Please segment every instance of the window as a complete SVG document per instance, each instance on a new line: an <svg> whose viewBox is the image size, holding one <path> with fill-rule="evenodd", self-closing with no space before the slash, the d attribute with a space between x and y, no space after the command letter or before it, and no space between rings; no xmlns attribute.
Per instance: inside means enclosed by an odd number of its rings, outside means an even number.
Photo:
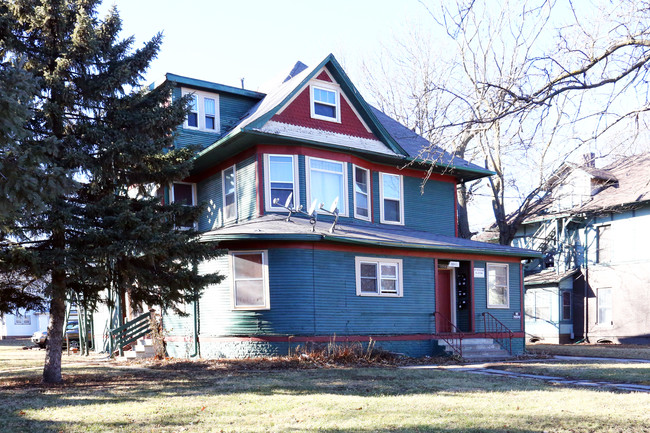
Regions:
<svg viewBox="0 0 650 433"><path fill-rule="evenodd" d="M597 291L597 299L598 317L597 315L598 324L609 325L613 325L612 314L612 305L611 288L598 288Z"/></svg>
<svg viewBox="0 0 650 433"><path fill-rule="evenodd" d="M572 293L568 291L561 291L562 313L562 320L571 320L572 314Z"/></svg>
<svg viewBox="0 0 650 433"><path fill-rule="evenodd" d="M234 165L231 167L226 169L222 172L223 190L223 208L224 220L227 221L232 220L237 218L236 182L236 170Z"/></svg>
<svg viewBox="0 0 650 433"><path fill-rule="evenodd" d="M232 303L233 309L250 310L270 309L267 257L267 251L247 251L245 252L231 252L232 298Z"/></svg>
<svg viewBox="0 0 650 433"><path fill-rule="evenodd" d="M292 206L299 203L298 189L296 179L298 178L297 169L297 157L292 155L265 155L265 171L266 175L265 182L265 186L266 208L272 210L281 210L290 194L293 194L290 204ZM277 198L279 200L280 206L273 205L273 201Z"/></svg>
<svg viewBox="0 0 650 433"><path fill-rule="evenodd" d="M170 202L175 203L179 203L183 205L190 206L196 205L196 185L192 183L174 182L170 191Z"/></svg>
<svg viewBox="0 0 650 433"><path fill-rule="evenodd" d="M488 263L487 266L487 308L509 308L509 288L508 265L504 264Z"/></svg>
<svg viewBox="0 0 650 433"><path fill-rule="evenodd" d="M540 321L544 322L553 321L552 306L553 300L556 299L556 294L543 289L530 289L526 292L525 299L525 314L533 321Z"/></svg>
<svg viewBox="0 0 650 433"><path fill-rule="evenodd" d="M191 128L198 128L198 122L199 118L198 109L198 97L195 93L190 96L190 111L187 118L187 126Z"/></svg>
<svg viewBox="0 0 650 433"><path fill-rule="evenodd" d="M346 163L342 162L313 158L307 158L308 169L308 206L316 199L318 208L322 202L327 210L329 208L336 199L338 204L339 214L343 216L347 216L347 168Z"/></svg>
<svg viewBox="0 0 650 433"><path fill-rule="evenodd" d="M597 263L606 263L610 262L611 256L611 225L602 225L597 227Z"/></svg>
<svg viewBox="0 0 650 433"><path fill-rule="evenodd" d="M214 130L216 127L216 116L215 99L204 97L205 119L205 129Z"/></svg>
<svg viewBox="0 0 650 433"><path fill-rule="evenodd" d="M403 189L402 176L384 173L380 173L380 214L382 223L403 225Z"/></svg>
<svg viewBox="0 0 650 433"><path fill-rule="evenodd" d="M196 197L196 184L183 182L173 182L169 189L170 193L170 203L178 203L187 206L195 206L197 202ZM180 219L176 221L176 227L180 229L189 229L197 226L194 221L180 217Z"/></svg>
<svg viewBox="0 0 650 433"><path fill-rule="evenodd" d="M190 94L189 111L184 126L185 128L211 132L220 132L219 111L219 101L218 94L209 93L196 90L183 88L182 91L183 96Z"/></svg>
<svg viewBox="0 0 650 433"><path fill-rule="evenodd" d="M360 167L354 166L354 216L361 219L370 220L370 210L369 179L370 179L369 170Z"/></svg>
<svg viewBox="0 0 650 433"><path fill-rule="evenodd" d="M377 296L402 297L402 259L391 259L360 257L355 258L356 272L356 288L357 296Z"/></svg>
<svg viewBox="0 0 650 433"><path fill-rule="evenodd" d="M329 88L326 86L311 86L311 117L317 119L335 122L340 122L340 99L338 90L333 87Z"/></svg>
<svg viewBox="0 0 650 433"><path fill-rule="evenodd" d="M26 314L22 315L18 312L14 317L14 324L17 325L31 325L31 316Z"/></svg>

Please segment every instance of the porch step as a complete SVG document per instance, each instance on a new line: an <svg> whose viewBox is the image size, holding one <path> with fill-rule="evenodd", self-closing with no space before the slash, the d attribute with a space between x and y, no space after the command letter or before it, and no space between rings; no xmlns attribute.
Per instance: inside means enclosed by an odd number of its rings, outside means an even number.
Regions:
<svg viewBox="0 0 650 433"><path fill-rule="evenodd" d="M124 351L124 355L121 359L130 360L128 359L146 358L150 358L155 356L155 350L152 341L149 339L144 339L138 341L135 346L133 346L131 350Z"/></svg>
<svg viewBox="0 0 650 433"><path fill-rule="evenodd" d="M462 353L464 361L473 362L495 361L511 359L513 357L497 343L493 339L485 338L468 338L462 340ZM443 341L439 341L439 343L447 353L453 353L452 347L447 347L447 344ZM454 342L457 343L458 339Z"/></svg>

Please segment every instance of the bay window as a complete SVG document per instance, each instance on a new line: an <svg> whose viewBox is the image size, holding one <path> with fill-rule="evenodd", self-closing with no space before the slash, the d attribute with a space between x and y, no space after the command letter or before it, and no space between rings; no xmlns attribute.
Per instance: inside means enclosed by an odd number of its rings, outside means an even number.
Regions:
<svg viewBox="0 0 650 433"><path fill-rule="evenodd" d="M226 169L222 172L223 198L223 210L224 220L227 221L233 220L237 218L236 180L236 169L234 165Z"/></svg>
<svg viewBox="0 0 650 433"><path fill-rule="evenodd" d="M354 165L354 217L370 221L370 209L369 178L370 180L369 170Z"/></svg>
<svg viewBox="0 0 650 433"><path fill-rule="evenodd" d="M403 225L404 215L403 192L403 183L402 176L398 175L384 173L380 173L380 223Z"/></svg>
<svg viewBox="0 0 650 433"><path fill-rule="evenodd" d="M297 156L292 155L265 155L265 186L266 208L270 210L282 210L290 194L293 199L289 202L291 207L300 203L298 192ZM274 199L278 199L280 205L273 205Z"/></svg>

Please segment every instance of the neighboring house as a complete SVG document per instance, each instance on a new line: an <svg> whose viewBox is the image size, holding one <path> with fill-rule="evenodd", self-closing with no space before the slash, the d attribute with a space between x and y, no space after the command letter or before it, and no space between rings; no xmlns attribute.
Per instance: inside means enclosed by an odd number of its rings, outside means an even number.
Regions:
<svg viewBox="0 0 650 433"><path fill-rule="evenodd" d="M37 312L29 310L21 310L14 314L6 314L0 318L0 339L11 337L28 337L37 331L46 330L48 325L49 317L48 313Z"/></svg>
<svg viewBox="0 0 650 433"><path fill-rule="evenodd" d="M531 337L553 342L566 342L587 339L592 342L650 343L650 231L650 154L621 159L602 169L594 168L593 155L588 157L586 165L565 164L548 183L552 192L533 215L528 217L517 233L512 245L540 250L546 256L527 265L525 278L526 332Z"/></svg>
<svg viewBox="0 0 650 433"><path fill-rule="evenodd" d="M414 356L432 355L439 350L438 339L485 337L485 331L520 354L524 349L522 259L541 256L537 252L457 238L456 187L458 183L492 175L489 171L437 149L424 151L429 142L366 103L332 54L313 68L298 62L284 81L266 94L170 74L164 78L176 86L175 96L194 94L191 112L179 131L177 145L200 144L191 176L166 188L163 199L190 204L207 203L207 210L196 224L206 242L212 242L226 253L221 257L200 265L201 272L218 272L226 277L222 283L206 289L197 305L187 305L188 317L162 316L170 356L239 357L286 354L294 347L337 341L374 342L377 347Z"/></svg>

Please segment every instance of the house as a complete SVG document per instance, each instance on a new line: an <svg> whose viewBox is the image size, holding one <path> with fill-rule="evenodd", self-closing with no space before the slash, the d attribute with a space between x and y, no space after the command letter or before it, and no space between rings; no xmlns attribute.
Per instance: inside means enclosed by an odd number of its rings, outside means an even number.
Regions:
<svg viewBox="0 0 650 433"><path fill-rule="evenodd" d="M540 250L545 258L533 261L525 267L526 332L532 338L552 342L566 342L584 340L594 342L649 343L650 339L650 178L650 154L621 158L603 169L595 168L593 155L587 155L585 165L565 163L549 182L550 195L522 225L512 245Z"/></svg>
<svg viewBox="0 0 650 433"><path fill-rule="evenodd" d="M15 314L6 314L0 317L0 339L8 338L27 337L31 336L34 332L47 329L49 314L30 310L20 310L15 312Z"/></svg>
<svg viewBox="0 0 650 433"><path fill-rule="evenodd" d="M474 342L496 341L514 355L524 349L522 259L539 257L539 252L461 239L457 235L456 187L459 183L491 175L491 171L450 155L438 147L427 151L428 141L366 103L335 58L331 55L312 68L299 62L276 87L265 94L167 73L165 80L175 85L174 97L193 94L192 110L179 130L177 145L201 145L190 177L165 189L164 200L208 204L197 225L205 240L224 250L223 256L200 265L201 272L218 272L226 277L222 283L209 287L195 305L187 305L186 318L165 313L163 320L167 350L171 356L238 357L288 354L292 348L336 341L374 343L376 347L413 356L433 355L444 346L459 353Z"/></svg>

